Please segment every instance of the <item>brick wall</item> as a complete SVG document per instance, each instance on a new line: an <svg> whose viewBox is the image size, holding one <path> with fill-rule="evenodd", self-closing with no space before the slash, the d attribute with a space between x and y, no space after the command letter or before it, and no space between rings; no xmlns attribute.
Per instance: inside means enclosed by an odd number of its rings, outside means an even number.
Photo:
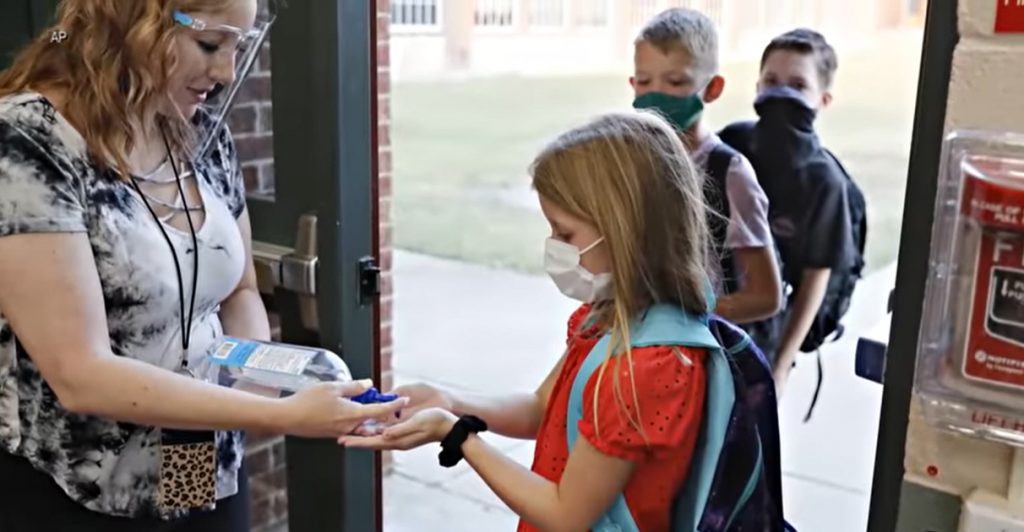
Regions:
<svg viewBox="0 0 1024 532"><path fill-rule="evenodd" d="M231 127L242 163L247 191L253 195L273 195L275 187L273 156L273 130L271 106L271 77L270 42L264 45L254 70L243 86L229 117ZM382 293L380 310L381 328L380 340L381 346L382 386L391 387L391 303L393 290L391 273L392 255L391 195L390 80L388 51L389 0L377 0L379 122L379 182L380 260L382 271ZM283 438L259 435L249 435L247 461L251 486L253 530L260 532L286 530L287 504L284 445Z"/></svg>
<svg viewBox="0 0 1024 532"><path fill-rule="evenodd" d="M392 147L390 131L391 125L391 100L390 41L389 27L390 23L390 0L377 0L378 119L379 149L378 177L379 205L378 211L380 228L379 240L382 275L380 312L381 330L380 336L382 385L385 389L389 389L392 381L392 313L393 291L392 265L393 249L393 227L391 215L392 181Z"/></svg>
<svg viewBox="0 0 1024 532"><path fill-rule="evenodd" d="M273 144L271 92L271 64L270 45L268 41L261 52L256 65L237 96L235 106L229 116L229 125L233 134L243 166L246 187L249 193L255 195L273 195L275 185L273 167Z"/></svg>
<svg viewBox="0 0 1024 532"><path fill-rule="evenodd" d="M1024 78L1018 74L1024 69L1024 42L1019 35L993 34L996 0L960 0L958 6L958 24L961 37L954 54L947 104L946 128L973 128L1018 131L1024 130L1024 106L1020 105L1019 98L1024 92ZM1003 445L955 436L933 430L925 424L917 399L912 401L907 437L905 466L907 480L959 495L966 495L975 488L1005 495L1013 460L1010 448Z"/></svg>

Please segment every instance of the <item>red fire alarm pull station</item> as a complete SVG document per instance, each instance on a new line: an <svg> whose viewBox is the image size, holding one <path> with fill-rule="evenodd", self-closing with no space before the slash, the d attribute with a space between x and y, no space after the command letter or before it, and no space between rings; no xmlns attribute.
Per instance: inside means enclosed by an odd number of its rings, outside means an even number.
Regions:
<svg viewBox="0 0 1024 532"><path fill-rule="evenodd" d="M1024 33L1024 0L996 0L997 3L994 33Z"/></svg>
<svg viewBox="0 0 1024 532"><path fill-rule="evenodd" d="M971 286L970 309L962 367L964 377L981 382L1024 390L1024 188L1020 176L1024 176L1024 161L1004 160L979 156L968 156L963 162L963 196L961 200L961 214L969 227L964 227L964 252L960 257L965 267L972 259L975 264Z"/></svg>
<svg viewBox="0 0 1024 532"><path fill-rule="evenodd" d="M939 428L1024 447L1024 409L1024 317L1024 136L1001 132L979 131L957 131L946 138L936 203L929 274L922 318L915 387L927 420Z"/></svg>

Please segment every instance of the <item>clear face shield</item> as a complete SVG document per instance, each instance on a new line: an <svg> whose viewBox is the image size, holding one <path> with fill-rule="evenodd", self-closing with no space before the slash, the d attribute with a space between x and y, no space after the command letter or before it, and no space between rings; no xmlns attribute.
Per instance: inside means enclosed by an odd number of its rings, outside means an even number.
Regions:
<svg viewBox="0 0 1024 532"><path fill-rule="evenodd" d="M215 53L222 54L230 54L234 69L234 80L228 85L218 84L214 90L207 94L206 100L200 104L203 111L209 114L214 125L210 130L204 132L194 153L197 159L205 156L225 123L239 90L245 81L257 59L276 15L272 8L265 7L260 9L253 26L250 30L222 24L209 24L205 21L180 11L175 11L173 15L175 22L199 33L208 33L212 42L222 43Z"/></svg>

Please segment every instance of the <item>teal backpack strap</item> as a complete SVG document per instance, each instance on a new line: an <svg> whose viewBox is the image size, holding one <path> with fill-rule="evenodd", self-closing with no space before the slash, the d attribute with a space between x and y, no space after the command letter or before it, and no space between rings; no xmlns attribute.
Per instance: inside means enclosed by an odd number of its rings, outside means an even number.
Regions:
<svg viewBox="0 0 1024 532"><path fill-rule="evenodd" d="M683 488L675 522L684 530L691 531L696 530L708 500L736 400L736 394L730 364L723 349L710 349L705 365L706 381L706 393L701 432L696 445L687 478Z"/></svg>
<svg viewBox="0 0 1024 532"><path fill-rule="evenodd" d="M694 530L708 496L735 396L732 386L732 376L724 353L707 326L706 320L689 315L680 308L669 305L656 305L648 310L638 324L632 328L630 342L633 348L663 345L708 349L710 354L706 367L708 378L708 396L706 400L704 430L711 438L702 438L698 446L708 440L718 443L696 449L687 482L687 494L691 489L688 485L693 484L693 495L686 498L692 501ZM572 449L579 435L578 424L583 414L584 390L591 377L607 356L610 343L610 334L605 334L590 351L581 366L572 384L568 403L566 427L568 447ZM609 510L592 529L593 532L639 532L626 503L624 496L620 494ZM707 430L711 420L715 430Z"/></svg>
<svg viewBox="0 0 1024 532"><path fill-rule="evenodd" d="M591 377L604 360L610 344L610 334L605 334L602 338L590 351L582 364L572 385L568 406L566 426L567 442L570 453L579 437L578 425L583 413L583 393L587 383ZM624 495L620 494L616 499L609 510L590 530L594 532L639 532L638 528L626 503Z"/></svg>

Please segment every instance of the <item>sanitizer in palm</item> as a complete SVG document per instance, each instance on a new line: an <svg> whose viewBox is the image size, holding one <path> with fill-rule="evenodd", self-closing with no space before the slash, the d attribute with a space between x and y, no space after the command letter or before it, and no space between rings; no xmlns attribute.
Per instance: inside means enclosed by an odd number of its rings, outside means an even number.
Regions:
<svg viewBox="0 0 1024 532"><path fill-rule="evenodd" d="M320 382L348 381L352 380L349 368L341 358L333 352L320 348L225 337L222 343L210 356L212 362L220 367L219 382L232 387L237 383L271 389L287 393L293 393Z"/></svg>

